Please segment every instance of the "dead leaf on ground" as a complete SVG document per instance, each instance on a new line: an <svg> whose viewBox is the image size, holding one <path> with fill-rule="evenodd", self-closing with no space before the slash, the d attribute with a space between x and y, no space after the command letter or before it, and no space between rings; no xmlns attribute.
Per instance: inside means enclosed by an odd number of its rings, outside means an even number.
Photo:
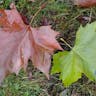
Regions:
<svg viewBox="0 0 96 96"><path fill-rule="evenodd" d="M74 4L77 5L81 7L89 7L96 6L96 0L74 0Z"/></svg>
<svg viewBox="0 0 96 96"><path fill-rule="evenodd" d="M9 75L7 74L15 72L17 75L21 68L22 68L26 69L28 62L29 59L32 60L34 66L44 73L49 79L49 71L51 63L51 55L53 54L54 50L58 49L62 50L62 49L58 43L55 38L58 33L51 29L51 26L43 26L39 28L33 28L29 25L26 25L23 21L20 15L16 9L14 5L11 6L12 9L10 10L0 10L0 82L6 77L4 76Z"/></svg>

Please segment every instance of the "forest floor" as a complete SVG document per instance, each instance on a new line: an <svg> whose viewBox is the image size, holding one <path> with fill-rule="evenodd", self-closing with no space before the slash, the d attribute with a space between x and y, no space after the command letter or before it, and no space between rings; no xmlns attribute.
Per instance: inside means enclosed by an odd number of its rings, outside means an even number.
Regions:
<svg viewBox="0 0 96 96"><path fill-rule="evenodd" d="M71 1L72 0L35 0L35 2L33 2L30 0L0 0L0 8L6 9L10 9L9 4L10 6L10 2L15 2L15 4L19 12L28 19L26 23L28 23L32 20L31 19L38 10L43 3L44 7L36 16L33 23L32 24L33 27L49 25L51 25L53 29L61 33L60 37L59 36L58 41L65 51L66 50L70 51L70 49L64 42L60 41L59 38L61 38L63 38L72 46L74 46L74 44L76 33L76 32L81 24L82 25L84 26L88 23L92 22L96 20L96 9L95 7L89 8L80 8L76 6L75 7ZM83 75L81 79L80 79L69 87L65 88L61 81L57 78L59 78L58 74L52 75L50 75L50 80L47 80L44 74L43 74L32 66L31 61L29 61L29 65L27 69L27 73L25 73L22 69L20 72L18 76L17 76L14 74L12 74L5 79L1 87L0 88L0 96L96 96L96 84L95 82L91 82L87 77ZM32 74L32 76L29 75Z"/></svg>

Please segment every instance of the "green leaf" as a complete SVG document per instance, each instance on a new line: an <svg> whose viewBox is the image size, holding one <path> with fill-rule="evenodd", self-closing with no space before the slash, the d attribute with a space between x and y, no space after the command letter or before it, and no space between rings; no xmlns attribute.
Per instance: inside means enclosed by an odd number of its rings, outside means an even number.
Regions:
<svg viewBox="0 0 96 96"><path fill-rule="evenodd" d="M83 72L90 80L96 80L96 22L93 23L89 24L88 24L84 27L81 26L78 31L76 37L75 45L71 51L69 52L63 51L65 52L60 52L54 55L53 58L53 65L51 73L53 74L54 73L58 73L59 71L60 75L60 78L66 87L67 86L68 86L76 81L80 78L81 78Z"/></svg>
<svg viewBox="0 0 96 96"><path fill-rule="evenodd" d="M62 67L61 67L60 63L62 60L68 53L66 50L62 55L62 52L58 52L60 53L54 55L53 60L54 58L53 63L54 64L56 65L52 68L51 72L52 74L61 72ZM59 59L59 57L60 57L60 58Z"/></svg>

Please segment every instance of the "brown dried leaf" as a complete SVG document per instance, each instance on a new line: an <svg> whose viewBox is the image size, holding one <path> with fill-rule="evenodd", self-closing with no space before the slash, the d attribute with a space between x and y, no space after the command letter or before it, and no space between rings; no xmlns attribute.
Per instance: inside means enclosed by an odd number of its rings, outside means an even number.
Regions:
<svg viewBox="0 0 96 96"><path fill-rule="evenodd" d="M74 4L79 6L82 7L87 7L96 6L96 0L74 0Z"/></svg>
<svg viewBox="0 0 96 96"><path fill-rule="evenodd" d="M58 49L62 50L62 49L59 45L55 38L58 33L57 33L53 30L52 30L50 26L43 26L39 28L33 28L29 25L26 25L23 21L20 15L16 9L15 7L11 7L14 9L10 10L0 10L0 83L4 78L4 77L10 73L14 73L13 72L17 74L20 70L22 68L26 69L28 62L29 59L32 60L34 66L44 73L49 79L49 72L51 61L51 55L52 55L54 50Z"/></svg>

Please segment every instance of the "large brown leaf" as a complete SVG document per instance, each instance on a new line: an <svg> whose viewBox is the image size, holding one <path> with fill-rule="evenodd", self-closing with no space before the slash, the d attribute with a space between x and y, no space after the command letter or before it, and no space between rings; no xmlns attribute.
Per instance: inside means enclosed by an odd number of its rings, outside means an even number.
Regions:
<svg viewBox="0 0 96 96"><path fill-rule="evenodd" d="M49 72L51 61L51 55L52 55L54 50L58 49L62 50L62 49L59 45L55 38L58 33L57 33L53 30L52 30L50 26L43 26L39 28L33 28L29 25L24 24L24 23L20 15L16 9L15 6L10 6L14 9L8 10L0 10L0 82L2 81L7 74L15 72L17 75L21 68L22 68L26 69L28 62L29 59L32 60L34 66L44 73L49 79Z"/></svg>

